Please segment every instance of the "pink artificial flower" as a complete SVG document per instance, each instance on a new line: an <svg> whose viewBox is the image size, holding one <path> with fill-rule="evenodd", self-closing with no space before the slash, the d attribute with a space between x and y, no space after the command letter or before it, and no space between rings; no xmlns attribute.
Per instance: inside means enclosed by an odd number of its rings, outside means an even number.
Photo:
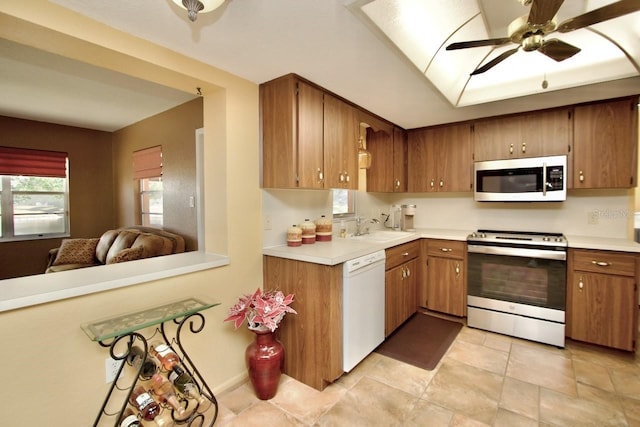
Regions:
<svg viewBox="0 0 640 427"><path fill-rule="evenodd" d="M286 313L298 314L297 312L289 306L294 300L294 295L292 294L286 296L280 291L276 291L272 290L263 292L258 288L253 295L243 295L236 304L229 309L229 316L223 321L234 321L236 330L246 319L250 327L254 327L263 326L268 328L273 332L278 326L280 322Z"/></svg>

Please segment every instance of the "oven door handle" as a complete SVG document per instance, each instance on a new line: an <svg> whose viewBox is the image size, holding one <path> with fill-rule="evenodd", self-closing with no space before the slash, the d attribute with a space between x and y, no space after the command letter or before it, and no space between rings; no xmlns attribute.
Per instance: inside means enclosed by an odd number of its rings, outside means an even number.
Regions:
<svg viewBox="0 0 640 427"><path fill-rule="evenodd" d="M566 251L557 251L538 249L517 248L509 247L486 246L480 245L468 245L468 252L482 254L522 257L557 260L566 260Z"/></svg>

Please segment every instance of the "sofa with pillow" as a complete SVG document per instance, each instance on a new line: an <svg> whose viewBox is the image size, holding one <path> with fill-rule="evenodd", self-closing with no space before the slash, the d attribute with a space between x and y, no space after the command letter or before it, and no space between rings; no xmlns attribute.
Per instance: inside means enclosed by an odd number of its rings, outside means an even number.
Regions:
<svg viewBox="0 0 640 427"><path fill-rule="evenodd" d="M49 251L49 258L46 273L62 271L99 265L110 264L185 252L185 242L182 236L152 227L134 226L107 231L99 238L83 238L63 239L60 247Z"/></svg>

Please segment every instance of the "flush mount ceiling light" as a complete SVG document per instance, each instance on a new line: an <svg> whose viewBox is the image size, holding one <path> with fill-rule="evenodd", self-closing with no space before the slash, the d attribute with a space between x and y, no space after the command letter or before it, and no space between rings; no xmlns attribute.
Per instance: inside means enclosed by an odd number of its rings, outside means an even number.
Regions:
<svg viewBox="0 0 640 427"><path fill-rule="evenodd" d="M195 22L197 18L197 13L203 13L210 12L214 10L223 4L225 0L171 0L176 4L181 7L187 10L189 19L193 22Z"/></svg>
<svg viewBox="0 0 640 427"><path fill-rule="evenodd" d="M453 106L462 107L550 91L639 76L640 68L640 0L603 0L575 1L553 0L518 0L497 2L493 0L450 0L442 3L429 0L355 0L360 11L404 54ZM548 81L553 81L553 87L541 88L539 75L544 68ZM539 50L534 55L526 50ZM546 39L553 32L554 37Z"/></svg>

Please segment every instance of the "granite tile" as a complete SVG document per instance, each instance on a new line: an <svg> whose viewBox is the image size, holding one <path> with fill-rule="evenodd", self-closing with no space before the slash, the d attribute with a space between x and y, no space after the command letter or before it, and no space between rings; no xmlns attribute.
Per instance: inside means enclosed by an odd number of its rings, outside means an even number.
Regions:
<svg viewBox="0 0 640 427"><path fill-rule="evenodd" d="M442 365L427 388L423 398L424 399L483 423L490 424L494 421L498 406L498 402L502 386L503 377L494 373L458 362L452 359L448 359Z"/></svg>
<svg viewBox="0 0 640 427"><path fill-rule="evenodd" d="M503 384L502 392L499 404L500 408L504 409L513 413L518 414L533 420L538 420L539 414L539 386L512 378L506 377Z"/></svg>
<svg viewBox="0 0 640 427"><path fill-rule="evenodd" d="M506 374L509 377L517 379L564 393L571 396L577 396L577 391L575 378L571 359L557 354L557 351L550 350L544 347L524 345L513 343Z"/></svg>
<svg viewBox="0 0 640 427"><path fill-rule="evenodd" d="M453 343L446 357L468 365L487 370L500 375L504 375L506 369L509 353L481 345L462 341L458 341Z"/></svg>
<svg viewBox="0 0 640 427"><path fill-rule="evenodd" d="M626 426L626 421L624 413L611 407L589 399L574 397L552 390L541 388L540 395L540 421L546 423L556 426L596 426L600 427L611 426Z"/></svg>

